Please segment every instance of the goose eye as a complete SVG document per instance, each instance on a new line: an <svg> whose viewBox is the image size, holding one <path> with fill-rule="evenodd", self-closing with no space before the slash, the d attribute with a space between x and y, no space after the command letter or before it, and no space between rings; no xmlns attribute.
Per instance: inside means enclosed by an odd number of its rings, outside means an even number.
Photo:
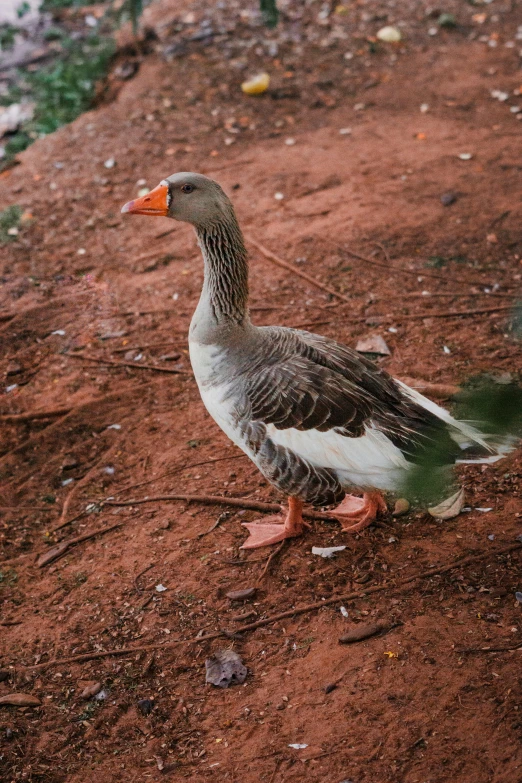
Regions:
<svg viewBox="0 0 522 783"><path fill-rule="evenodd" d="M191 193L194 191L194 187L192 184L188 183L185 184L181 186L181 191L184 193Z"/></svg>

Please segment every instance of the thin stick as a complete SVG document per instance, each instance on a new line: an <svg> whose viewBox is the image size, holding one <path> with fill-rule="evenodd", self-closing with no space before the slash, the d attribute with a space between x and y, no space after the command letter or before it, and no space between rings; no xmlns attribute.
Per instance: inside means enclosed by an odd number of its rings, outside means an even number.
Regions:
<svg viewBox="0 0 522 783"><path fill-rule="evenodd" d="M469 285L485 285L484 281L472 280L465 280L461 278L452 277L422 270L411 270L400 267L387 262L381 262L368 258L357 253L330 240L326 240L336 247L339 252L347 254L364 262L372 265L384 268L389 271L410 275L417 277L427 277L451 283L457 282ZM378 243L373 243L378 245L383 250L386 257L388 257L386 251L384 251L383 246Z"/></svg>
<svg viewBox="0 0 522 783"><path fill-rule="evenodd" d="M188 341L186 338L184 342L172 342L172 340L153 343L146 343L136 346L127 346L116 348L111 349L111 353L123 353L129 351L142 350L151 348L162 347L166 346L169 347L181 347L186 348Z"/></svg>
<svg viewBox="0 0 522 783"><path fill-rule="evenodd" d="M520 641L518 644L509 646L494 647L472 648L456 648L454 651L458 653L489 653L511 651L518 650L522 650L522 644Z"/></svg>
<svg viewBox="0 0 522 783"><path fill-rule="evenodd" d="M271 564L275 557L282 551L288 540L289 539L284 539L282 543L270 554L262 571L256 582L256 586L258 586L268 571Z"/></svg>
<svg viewBox="0 0 522 783"><path fill-rule="evenodd" d="M55 532L69 524L71 520L66 519L70 504L77 493L92 477L93 473L97 470L101 461L108 458L120 444L120 439L116 439L116 441L102 453L95 463L86 473L82 478L75 483L63 502L62 509L58 522L51 532Z"/></svg>
<svg viewBox="0 0 522 783"><path fill-rule="evenodd" d="M204 465L216 463L229 460L247 458L247 454L237 454L224 457L188 464L174 468L146 481L124 487L124 488L113 493L111 497L115 495L119 495L132 489L136 489L155 482L161 479L195 467L199 467Z"/></svg>
<svg viewBox="0 0 522 783"><path fill-rule="evenodd" d="M376 593L390 590L394 591L418 580L441 574L466 565L521 549L522 544L517 542L495 550L489 550L478 555L461 558L447 565L432 568L399 581L394 584L386 584L372 587L343 595L331 597L325 600L295 608L237 628L233 633L241 633L256 629L271 624L280 620L318 610L325 606L347 601L357 600ZM180 639L161 644L154 644L81 654L61 659L55 659L46 662L25 667L24 668L32 671L44 669L54 665L64 665L107 657L134 654L138 652L154 650L161 650L182 644L198 644L228 635L222 630L205 635L197 636L190 639Z"/></svg>
<svg viewBox="0 0 522 783"><path fill-rule="evenodd" d="M4 511L5 510L16 510L14 511L22 510L45 511L53 512L52 506L41 506L19 505L0 505L0 510Z"/></svg>
<svg viewBox="0 0 522 783"><path fill-rule="evenodd" d="M70 358L81 360L91 361L99 364L120 367L129 367L133 369L149 370L159 372L174 374L192 375L192 373L186 370L162 367L141 363L125 362L77 354L68 354L63 354Z"/></svg>
<svg viewBox="0 0 522 783"><path fill-rule="evenodd" d="M72 409L69 407L61 407L47 410L28 412L4 414L0 414L0 421L11 422L22 422L26 421L44 419L68 414Z"/></svg>
<svg viewBox="0 0 522 783"><path fill-rule="evenodd" d="M301 270L295 265L282 259L273 253L250 236L245 236L248 242L262 253L266 259L298 276L327 293L341 300L353 305L353 303L349 298L326 285Z"/></svg>
<svg viewBox="0 0 522 783"><path fill-rule="evenodd" d="M102 403L107 403L113 400L120 401L124 396L136 393L135 389L114 392L88 401L70 409L70 411L57 421L52 423L46 428L25 440L9 452L3 455L0 459L0 464L8 460L8 458L22 451L29 446L37 443L47 437L52 432L58 429L69 419L84 409L94 406L98 406Z"/></svg>
<svg viewBox="0 0 522 783"><path fill-rule="evenodd" d="M341 317L339 320L317 322L313 324L309 322L294 325L294 329L302 326L323 325L335 323L344 325L350 323L361 323L373 320L381 322L393 322L400 323L406 320L419 320L427 318L443 318L464 317L476 315L509 311L513 310L513 305L502 305L490 308L481 308L466 310L437 311L439 310L425 311L409 314L392 313L384 314L375 313L346 319Z"/></svg>
<svg viewBox="0 0 522 783"><path fill-rule="evenodd" d="M134 577L134 583L135 587L138 592L141 592L141 589L139 588L138 581L141 576L142 576L156 565L155 563L151 563L147 566Z"/></svg>
<svg viewBox="0 0 522 783"><path fill-rule="evenodd" d="M67 520L62 522L49 530L49 533L53 534L54 533L73 523L77 521L87 514L87 510L84 509L77 514L73 517Z"/></svg>
<svg viewBox="0 0 522 783"><path fill-rule="evenodd" d="M407 320L421 320L427 318L442 318L465 317L484 314L511 311L514 305L503 305L490 308L481 308L458 311L439 311L435 310L429 311L424 311L411 314L390 313L384 314L377 313L347 318L340 317L338 320L318 321L314 322L306 321L295 324L290 328L296 328L313 327L333 324L334 323L341 325L356 323L365 323L372 320L379 323L387 322L398 323Z"/></svg>
<svg viewBox="0 0 522 783"><path fill-rule="evenodd" d="M47 301L35 305L20 311L19 313L7 314L1 320L8 320L8 323L0 331L4 331L7 327L12 325L13 321L18 321L29 315L33 316L33 324L38 322L36 315L40 310L47 310L51 305L55 314L60 307L70 304L68 300L89 295L90 291L80 291L56 298L51 303Z"/></svg>
<svg viewBox="0 0 522 783"><path fill-rule="evenodd" d="M141 499L124 501L112 500L104 501L104 505L113 506L132 506L152 502L175 501L196 502L206 505L223 505L266 513L278 513L286 510L280 504L248 500L247 499L200 494L169 494L146 497ZM331 521L335 518L332 513L307 510L303 510L303 515L310 519Z"/></svg>
<svg viewBox="0 0 522 783"><path fill-rule="evenodd" d="M335 322L331 320L324 320L322 321L303 321L292 325L290 328L299 329L307 327L308 328L323 326L331 324ZM347 322L346 320L343 320L343 324ZM363 320L366 320L366 315Z"/></svg>
<svg viewBox="0 0 522 783"><path fill-rule="evenodd" d="M123 522L119 522L105 528L65 541L60 542L45 552L41 554L37 561L37 565L41 568L49 564L60 557L68 551L71 547L100 535L104 534L114 529L122 526Z"/></svg>
<svg viewBox="0 0 522 783"><path fill-rule="evenodd" d="M501 305L490 308L481 308L459 311L431 311L403 315L399 314L390 314L382 317L387 320L391 319L400 322L404 320L408 320L428 318L447 318L467 316L477 315L509 311L513 309L515 305Z"/></svg>
<svg viewBox="0 0 522 783"><path fill-rule="evenodd" d="M386 299L393 298L398 298L402 299L409 298L422 298L428 301L432 298L470 298L474 297L497 298L501 298L513 300L513 294L494 292L487 293L483 291L481 292L472 292L468 293L458 292L432 292L426 294L415 292L391 294L386 294Z"/></svg>

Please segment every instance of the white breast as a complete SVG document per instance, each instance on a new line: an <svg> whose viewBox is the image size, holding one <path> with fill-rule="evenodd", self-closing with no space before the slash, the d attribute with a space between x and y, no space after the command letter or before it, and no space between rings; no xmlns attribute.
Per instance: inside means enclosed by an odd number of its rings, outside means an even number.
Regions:
<svg viewBox="0 0 522 783"><path fill-rule="evenodd" d="M251 450L236 425L233 413L233 396L229 383L215 383L216 368L223 359L223 349L218 346L204 344L189 340L189 349L191 362L202 400L208 412L233 443L234 443L251 457L253 457Z"/></svg>

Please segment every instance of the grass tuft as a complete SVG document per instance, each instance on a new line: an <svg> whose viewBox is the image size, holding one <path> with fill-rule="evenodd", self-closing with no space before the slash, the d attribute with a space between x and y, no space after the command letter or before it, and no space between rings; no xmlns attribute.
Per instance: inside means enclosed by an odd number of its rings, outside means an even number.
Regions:
<svg viewBox="0 0 522 783"><path fill-rule="evenodd" d="M14 240L17 235L17 231L21 223L23 212L22 208L18 205L10 205L0 213L0 245Z"/></svg>

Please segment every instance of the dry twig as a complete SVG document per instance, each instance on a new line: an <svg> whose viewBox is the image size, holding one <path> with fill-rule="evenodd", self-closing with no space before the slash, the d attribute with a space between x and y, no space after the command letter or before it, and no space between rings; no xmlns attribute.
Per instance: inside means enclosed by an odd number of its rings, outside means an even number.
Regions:
<svg viewBox="0 0 522 783"><path fill-rule="evenodd" d="M223 505L258 511L265 513L278 513L286 511L280 504L249 500L247 499L201 494L168 494L148 497L136 500L121 501L115 500L108 500L104 501L104 505L113 506L132 506L150 502L175 501L196 502L206 505ZM303 510L303 516L311 519L332 521L334 517L332 513L307 510Z"/></svg>
<svg viewBox="0 0 522 783"><path fill-rule="evenodd" d="M192 375L192 371L157 366L141 363L117 361L106 358L102 358L79 354L69 354L63 354L70 358L81 360L90 361L104 365L120 367L128 367L134 369L148 370L172 374Z"/></svg>
<svg viewBox="0 0 522 783"><path fill-rule="evenodd" d="M295 265L280 258L251 237L246 236L247 241L263 254L266 259L298 276L327 293L341 300L353 305L353 303L350 298L338 292L334 289L322 283L313 277L304 272Z"/></svg>
<svg viewBox="0 0 522 783"><path fill-rule="evenodd" d="M100 535L104 534L114 529L122 526L123 522L119 522L112 525L84 535L71 539L60 542L45 552L41 554L37 561L37 565L41 568L51 563L66 553L71 547Z"/></svg>
<svg viewBox="0 0 522 783"><path fill-rule="evenodd" d="M59 429L66 421L71 419L78 413L90 407L99 407L101 404L120 401L125 395L131 395L136 393L135 389L119 391L97 398L92 399L88 401L70 409L68 413L41 431L29 437L9 452L3 455L0 459L0 464L6 461L12 456L19 453L29 446L35 445L40 441L48 437L50 433Z"/></svg>
<svg viewBox="0 0 522 783"><path fill-rule="evenodd" d="M256 586L258 586L268 571L272 562L275 558L283 549L287 543L288 539L284 539L282 543L270 554L262 571L256 582Z"/></svg>
<svg viewBox="0 0 522 783"><path fill-rule="evenodd" d="M517 644L505 646L494 647L472 648L455 648L454 652L461 653L490 653L511 651L520 650L522 651L522 642L519 641Z"/></svg>
<svg viewBox="0 0 522 783"><path fill-rule="evenodd" d="M98 469L101 461L109 458L114 451L120 444L120 439L116 439L114 443L102 453L95 463L85 474L82 478L75 483L63 502L62 510L58 522L50 532L55 532L61 529L77 519L79 515L68 521L66 518L71 502L81 488L87 484L92 477L94 472Z"/></svg>
<svg viewBox="0 0 522 783"><path fill-rule="evenodd" d="M339 252L343 253L369 264L376 266L401 274L412 275L416 277L427 277L443 281L449 283L461 283L467 285L485 285L484 281L472 280L464 280L464 279L422 270L412 270L397 266L390 262L387 252L381 244L374 242L383 252L388 261L380 262L361 255L330 240L327 240L336 247Z"/></svg>
<svg viewBox="0 0 522 783"><path fill-rule="evenodd" d="M384 584L356 591L343 595L334 596L324 600L292 609L236 628L233 633L242 633L272 624L281 620L293 617L321 609L325 606L343 602L357 600L379 592L396 590L409 585L419 580L446 573L454 569L513 551L522 549L522 544L518 542L497 549L458 559L449 564L438 567L434 567L398 581L394 584ZM229 633L221 630L209 634L197 636L190 639L180 639L161 644L156 643L137 647L130 647L82 654L60 659L56 659L25 667L27 671L41 670L54 665L64 665L109 657L132 654L143 651L164 650L183 644L198 644L225 636Z"/></svg>
<svg viewBox="0 0 522 783"><path fill-rule="evenodd" d="M125 487L112 493L111 497L122 494L122 493L148 485L166 477L171 476L192 468L203 466L230 460L247 458L247 455L242 453L224 457L201 461L194 463L186 464L172 469L156 476L154 478Z"/></svg>
<svg viewBox="0 0 522 783"><path fill-rule="evenodd" d="M0 421L9 422L21 422L51 418L57 416L63 416L68 414L72 409L69 407L59 407L53 409L38 411L15 413L0 414Z"/></svg>

